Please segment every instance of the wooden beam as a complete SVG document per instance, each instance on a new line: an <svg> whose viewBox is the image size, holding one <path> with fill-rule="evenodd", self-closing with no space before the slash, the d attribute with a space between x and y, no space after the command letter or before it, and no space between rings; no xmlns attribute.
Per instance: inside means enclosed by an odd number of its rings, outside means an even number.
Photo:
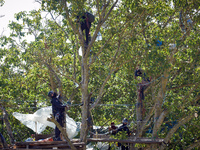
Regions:
<svg viewBox="0 0 200 150"><path fill-rule="evenodd" d="M35 142L21 142L15 143L16 146L20 146L31 145L31 146L36 145L55 145L64 144L68 144L68 142L66 141L55 141L41 142L33 141ZM75 143L72 144L76 146L77 145L85 145L85 143L83 142L78 142L78 141Z"/></svg>
<svg viewBox="0 0 200 150"><path fill-rule="evenodd" d="M163 139L157 139L141 138L129 139L121 140L117 139L105 138L88 138L87 141L90 142L113 142L128 143L136 143L151 144L161 144L163 141Z"/></svg>

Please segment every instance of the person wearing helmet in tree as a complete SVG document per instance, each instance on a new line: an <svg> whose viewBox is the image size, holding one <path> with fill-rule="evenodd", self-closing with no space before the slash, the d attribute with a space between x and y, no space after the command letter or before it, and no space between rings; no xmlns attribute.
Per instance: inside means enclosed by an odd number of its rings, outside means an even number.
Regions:
<svg viewBox="0 0 200 150"><path fill-rule="evenodd" d="M145 97L144 94L144 92L150 84L151 80L151 76L150 79L146 76L145 72L140 68L136 68L135 75L135 80L138 76L142 78L142 82L138 84L138 88L139 98L142 109L142 115L144 116L146 110L145 109L143 105L143 101Z"/></svg>
<svg viewBox="0 0 200 150"><path fill-rule="evenodd" d="M135 75L135 80L138 76L142 77L143 81L150 82L150 81L149 77L146 77L146 73L144 73L144 70L140 68L136 68Z"/></svg>
<svg viewBox="0 0 200 150"><path fill-rule="evenodd" d="M67 106L62 104L62 102L60 102L59 98L61 98L60 94L57 98L57 93L52 91L50 91L49 90L48 95L51 99L52 107L52 112L55 119L63 128L64 126L64 116L65 108L67 108ZM55 128L55 136L54 141L61 141L60 134L61 133L57 126Z"/></svg>
<svg viewBox="0 0 200 150"><path fill-rule="evenodd" d="M126 132L128 137L129 135L130 137L130 131L128 127L127 128L128 121L125 117L122 121L123 124L117 129L117 133L122 132ZM124 145L120 143L118 143L118 147L122 146L121 147L121 150L128 150L129 149L127 145L125 147L125 143Z"/></svg>

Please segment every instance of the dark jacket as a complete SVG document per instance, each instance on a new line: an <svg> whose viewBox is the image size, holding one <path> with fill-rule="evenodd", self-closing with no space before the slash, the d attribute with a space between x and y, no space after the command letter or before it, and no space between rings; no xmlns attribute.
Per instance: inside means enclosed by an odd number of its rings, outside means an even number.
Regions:
<svg viewBox="0 0 200 150"><path fill-rule="evenodd" d="M52 105L52 112L54 115L54 117L57 113L61 114L65 112L65 109L66 105L63 105L57 97L53 97L51 101Z"/></svg>
<svg viewBox="0 0 200 150"><path fill-rule="evenodd" d="M123 131L127 132L127 136L131 135L130 134L129 128L128 128L126 124L121 125L118 129L117 132L117 133L121 131Z"/></svg>
<svg viewBox="0 0 200 150"><path fill-rule="evenodd" d="M128 137L129 135L130 137L130 133L129 129L126 124L124 124L118 128L117 133L123 131L121 132L126 132ZM128 149L128 146L125 144L122 145L122 144L118 142L118 147L122 146L122 148L123 150Z"/></svg>

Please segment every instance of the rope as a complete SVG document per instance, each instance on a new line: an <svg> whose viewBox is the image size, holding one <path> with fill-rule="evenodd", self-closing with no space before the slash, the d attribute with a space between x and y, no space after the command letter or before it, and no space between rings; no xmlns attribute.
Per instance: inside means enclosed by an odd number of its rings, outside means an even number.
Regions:
<svg viewBox="0 0 200 150"><path fill-rule="evenodd" d="M99 106L133 106L133 104L96 104ZM159 77L158 78L153 80L149 82L144 84L139 84L141 85L145 85L150 84L159 80L162 78L168 78L171 76L166 77L163 75ZM64 104L67 104L71 106L79 106L83 103L75 104L71 104L71 100L66 103ZM7 102L12 101L14 100L9 100L1 99L1 102ZM26 101L24 102L33 102L30 100L31 101L23 100L15 100L18 102L22 101L22 102ZM128 84L138 86L138 84L132 84L134 83L130 84L130 83ZM28 107L31 108L41 108L39 107ZM123 80L121 78L117 77L118 79ZM166 99L166 96L163 98Z"/></svg>

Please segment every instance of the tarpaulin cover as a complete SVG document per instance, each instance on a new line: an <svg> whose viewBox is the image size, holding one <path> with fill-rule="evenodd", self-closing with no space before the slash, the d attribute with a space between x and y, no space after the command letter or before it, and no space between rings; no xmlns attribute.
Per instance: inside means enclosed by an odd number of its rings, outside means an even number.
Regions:
<svg viewBox="0 0 200 150"><path fill-rule="evenodd" d="M50 105L49 107L45 107L38 110L34 113L32 114L23 114L16 112L13 113L13 116L17 119L23 124L26 125L26 126L39 134L43 132L47 126L54 128L55 128L55 124L51 122L47 121L47 118L51 116L49 115L52 114L52 108ZM71 118L66 114L66 130L69 138L71 139L77 135L80 130L80 124L78 121L77 123ZM37 129L36 127L37 125Z"/></svg>

